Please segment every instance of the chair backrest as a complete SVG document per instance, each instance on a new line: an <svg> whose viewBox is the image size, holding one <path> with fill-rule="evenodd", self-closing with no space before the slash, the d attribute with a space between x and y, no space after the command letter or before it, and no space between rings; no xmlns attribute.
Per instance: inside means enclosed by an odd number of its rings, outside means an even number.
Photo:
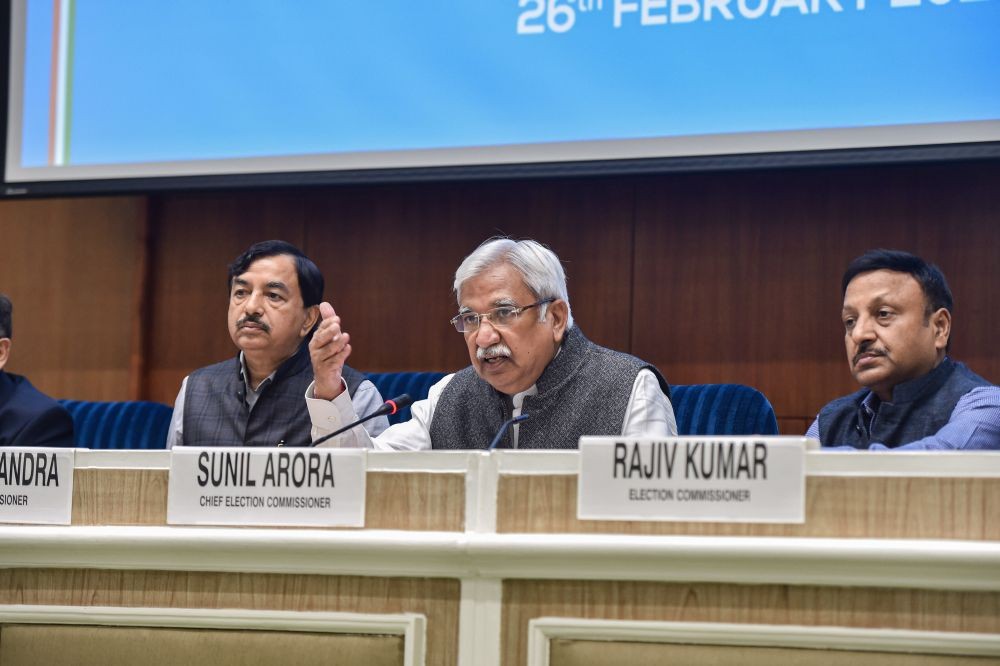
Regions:
<svg viewBox="0 0 1000 666"><path fill-rule="evenodd" d="M442 372L392 372L388 373L368 373L368 377L378 389L384 399L390 399L404 393L408 394L416 401L424 399L428 396L429 388L447 374ZM388 417L390 425L409 420L411 416L410 407L406 407L394 415Z"/></svg>
<svg viewBox="0 0 1000 666"><path fill-rule="evenodd" d="M752 387L736 384L671 385L671 399L680 435L702 435L707 434L730 435L777 435L778 429L775 414L767 398L760 392ZM394 372L390 373L369 373L368 377L376 386L385 400L407 392L416 401L426 398L430 387L448 373L441 372ZM407 421L411 416L409 407L388 418L391 424Z"/></svg>
<svg viewBox="0 0 1000 666"><path fill-rule="evenodd" d="M77 448L100 449L164 449L172 413L171 407L160 403L140 401L102 402L67 400L58 400L73 417L76 443Z"/></svg>
<svg viewBox="0 0 1000 666"><path fill-rule="evenodd" d="M671 398L679 435L778 435L778 427L774 411L768 400L760 391L748 386L736 384L702 384L698 385L671 385Z"/></svg>

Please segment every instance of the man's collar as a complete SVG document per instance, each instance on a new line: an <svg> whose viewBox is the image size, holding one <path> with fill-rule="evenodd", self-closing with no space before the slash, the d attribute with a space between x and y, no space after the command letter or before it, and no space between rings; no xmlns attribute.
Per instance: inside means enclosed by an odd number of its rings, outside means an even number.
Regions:
<svg viewBox="0 0 1000 666"><path fill-rule="evenodd" d="M256 388L252 386L249 370L246 365L245 353L241 350L239 354L240 376L248 392L257 392L268 383L273 380L277 373L277 369L262 380Z"/></svg>
<svg viewBox="0 0 1000 666"><path fill-rule="evenodd" d="M536 382L538 392L545 393L567 379L566 372L562 372L563 366L572 363L574 355L572 351L583 346L587 340L575 325L571 328L567 329L564 333L563 339L553 358L546 367ZM568 350L567 354L562 353L564 349Z"/></svg>
<svg viewBox="0 0 1000 666"><path fill-rule="evenodd" d="M538 395L539 391L537 382L527 389L517 393L512 396L513 403L515 410L521 409L524 399L527 397ZM559 345L552 360L554 361L559 356L562 351L562 344ZM550 360L550 365L553 363Z"/></svg>
<svg viewBox="0 0 1000 666"><path fill-rule="evenodd" d="M0 368L0 407L4 404L8 398L10 393L12 393L15 380L14 377L5 372L6 371Z"/></svg>
<svg viewBox="0 0 1000 666"><path fill-rule="evenodd" d="M537 384L534 384L524 391L519 392L511 396L514 410L519 410L523 407L523 402L526 397L534 396L538 394L538 389Z"/></svg>
<svg viewBox="0 0 1000 666"><path fill-rule="evenodd" d="M308 343L304 340L293 355L281 362L274 372L273 372L261 382L259 386L263 386L268 380L275 381L280 380L287 376L297 374L311 365L308 349ZM246 366L245 354L241 350L238 357L240 369L240 376L247 388L251 389L249 376L249 372Z"/></svg>
<svg viewBox="0 0 1000 666"><path fill-rule="evenodd" d="M892 390L892 404L898 404L911 402L926 393L937 390L946 380L956 365L947 355L935 368L926 374L909 381L898 384Z"/></svg>

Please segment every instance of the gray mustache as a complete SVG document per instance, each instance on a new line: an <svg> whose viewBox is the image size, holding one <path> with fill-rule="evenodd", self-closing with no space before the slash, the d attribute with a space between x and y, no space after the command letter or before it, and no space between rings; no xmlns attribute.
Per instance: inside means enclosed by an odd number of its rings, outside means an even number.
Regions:
<svg viewBox="0 0 1000 666"><path fill-rule="evenodd" d="M512 355L509 347L502 343L498 343L485 348L477 348L476 355L478 360L483 360L494 357L509 357Z"/></svg>

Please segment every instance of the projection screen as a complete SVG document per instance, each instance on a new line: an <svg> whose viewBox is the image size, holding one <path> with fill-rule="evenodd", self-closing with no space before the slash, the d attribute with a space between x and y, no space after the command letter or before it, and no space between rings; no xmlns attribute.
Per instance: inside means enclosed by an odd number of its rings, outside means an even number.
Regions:
<svg viewBox="0 0 1000 666"><path fill-rule="evenodd" d="M232 182L310 182L465 174L665 169L751 158L755 164L774 159L891 159L895 156L1000 156L1000 0L490 0L482 2L276 0L13 0L10 9L4 193L8 196L67 190L155 189L220 176Z"/></svg>

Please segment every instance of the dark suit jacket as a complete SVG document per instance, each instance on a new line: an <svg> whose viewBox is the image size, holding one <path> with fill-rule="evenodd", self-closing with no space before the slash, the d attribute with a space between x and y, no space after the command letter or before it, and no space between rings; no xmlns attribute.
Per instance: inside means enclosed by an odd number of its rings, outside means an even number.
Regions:
<svg viewBox="0 0 1000 666"><path fill-rule="evenodd" d="M27 379L21 376L0 371L0 446L74 447L73 421L69 413L54 400L35 389Z"/></svg>

